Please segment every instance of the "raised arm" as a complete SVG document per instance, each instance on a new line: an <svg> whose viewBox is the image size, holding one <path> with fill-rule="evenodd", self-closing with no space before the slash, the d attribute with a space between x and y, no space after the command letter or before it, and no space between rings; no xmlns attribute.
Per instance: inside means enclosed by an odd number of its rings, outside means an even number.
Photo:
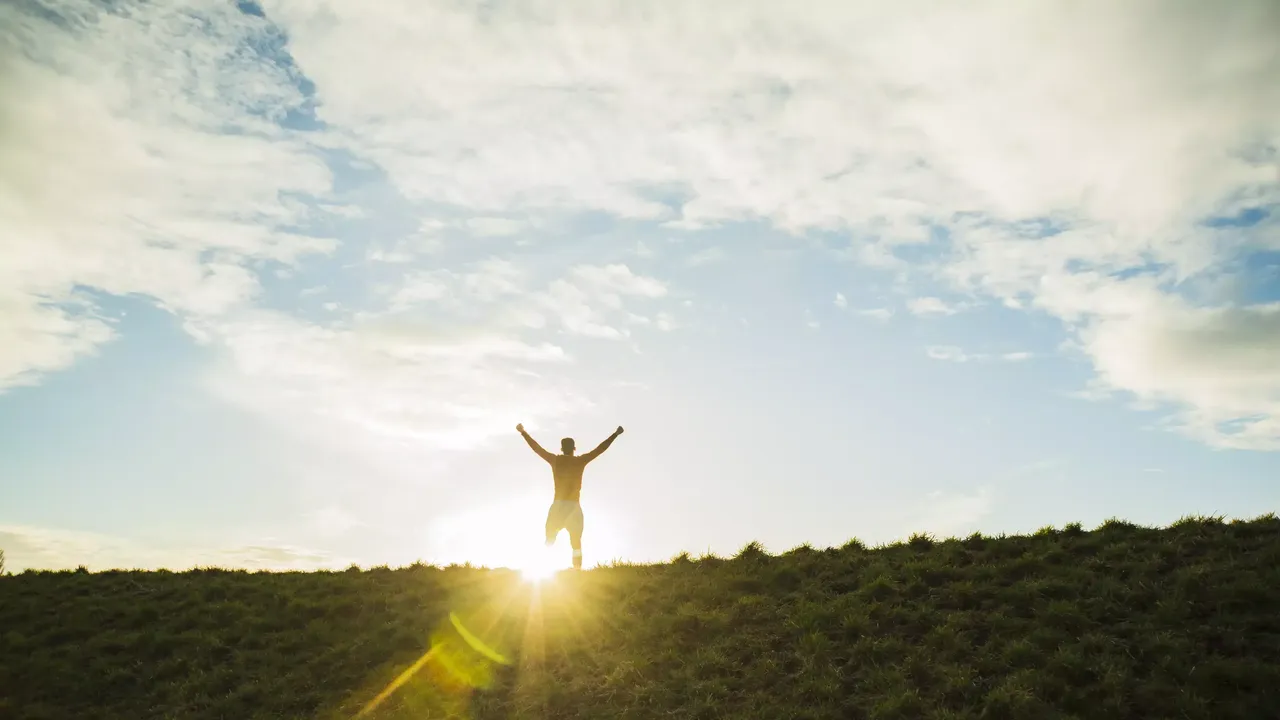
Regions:
<svg viewBox="0 0 1280 720"><path fill-rule="evenodd" d="M547 451L525 431L522 424L519 424L515 427L533 451L546 461L551 462L553 454Z"/></svg>
<svg viewBox="0 0 1280 720"><path fill-rule="evenodd" d="M623 433L623 429L620 425L611 436L607 438L594 449L582 456L586 462L592 461L610 447L616 438Z"/></svg>

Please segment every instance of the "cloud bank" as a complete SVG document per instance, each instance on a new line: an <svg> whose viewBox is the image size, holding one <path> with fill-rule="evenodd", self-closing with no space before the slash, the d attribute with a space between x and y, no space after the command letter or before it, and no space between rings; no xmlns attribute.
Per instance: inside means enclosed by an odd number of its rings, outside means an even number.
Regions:
<svg viewBox="0 0 1280 720"><path fill-rule="evenodd" d="M265 543L217 548L167 548L134 540L96 533L15 525L0 525L0 547L5 548L7 569L16 573L25 569L66 570L82 566L91 571L118 569L160 569L181 570L198 567L231 567L255 570L309 570L342 567L350 561L334 555L286 544Z"/></svg>
<svg viewBox="0 0 1280 720"><path fill-rule="evenodd" d="M459 289L487 299L501 337L392 350L366 338L372 331L262 309L262 272L336 249L333 240L308 229L337 207L327 158L337 150L379 169L425 224L479 239L518 240L525 219L593 211L688 233L728 223L759 222L798 236L836 232L848 254L917 282L1058 319L1074 353L1094 369L1094 389L1166 407L1170 427L1220 447L1280 450L1280 374L1275 277L1264 272L1279 251L1280 6L1266 0L1217 6L1142 1L1121 3L767 2L519 2L474 6L389 0L368 6L330 0L273 0L256 6L192 0L179 4L49 2L42 13L0 9L4 96L23 99L0 108L0 252L0 386L32 382L107 343L115 330L98 310L97 294L146 296L184 318L253 383L255 367L289 392L349 405L362 423L393 433L424 431L388 406L402 388L475 388L468 370L404 369L409 357L470 353L483 364L513 362L508 378L551 361L544 332L595 340L625 339L628 312L656 324L659 310L632 313L631 304L662 300L664 283L609 263L567 271L544 286L520 285L520 267L423 267L419 255L396 256L415 268L387 293L392 310L446 303ZM518 321L500 299L516 292L537 299ZM467 418L469 404L450 396L440 417ZM923 291L911 310L945 316ZM324 378L331 391L297 386L307 375Z"/></svg>

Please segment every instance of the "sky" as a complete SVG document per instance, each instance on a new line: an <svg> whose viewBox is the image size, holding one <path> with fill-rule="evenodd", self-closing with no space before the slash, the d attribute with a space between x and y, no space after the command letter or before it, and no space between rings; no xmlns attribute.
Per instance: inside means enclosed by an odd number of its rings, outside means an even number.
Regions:
<svg viewBox="0 0 1280 720"><path fill-rule="evenodd" d="M21 0L0 6L0 541L9 569L216 566L290 570L423 562L518 566L540 542L552 476L514 431L521 422L548 448L570 435L586 450L621 425L627 432L585 473L586 563L661 561L682 552L730 555L752 540L770 549L895 541L913 534L1019 533L1116 517L1161 526L1187 515L1261 516L1280 506L1280 35L1280 4L1272 2L773 2L742 0L241 1Z"/></svg>

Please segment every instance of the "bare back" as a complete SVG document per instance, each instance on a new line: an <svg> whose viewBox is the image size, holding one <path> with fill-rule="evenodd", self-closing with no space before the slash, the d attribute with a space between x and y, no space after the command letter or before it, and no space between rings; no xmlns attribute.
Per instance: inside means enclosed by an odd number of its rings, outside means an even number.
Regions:
<svg viewBox="0 0 1280 720"><path fill-rule="evenodd" d="M591 460L584 456L559 454L552 456L548 461L552 468L555 486L555 500L579 501L584 469Z"/></svg>

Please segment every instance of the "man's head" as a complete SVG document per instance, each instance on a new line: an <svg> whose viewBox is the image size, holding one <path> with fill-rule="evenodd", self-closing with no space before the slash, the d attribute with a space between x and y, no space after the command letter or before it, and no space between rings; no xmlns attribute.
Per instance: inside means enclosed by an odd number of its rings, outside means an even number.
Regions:
<svg viewBox="0 0 1280 720"><path fill-rule="evenodd" d="M571 455L575 453L575 441L571 438L563 438L560 443L562 454Z"/></svg>

